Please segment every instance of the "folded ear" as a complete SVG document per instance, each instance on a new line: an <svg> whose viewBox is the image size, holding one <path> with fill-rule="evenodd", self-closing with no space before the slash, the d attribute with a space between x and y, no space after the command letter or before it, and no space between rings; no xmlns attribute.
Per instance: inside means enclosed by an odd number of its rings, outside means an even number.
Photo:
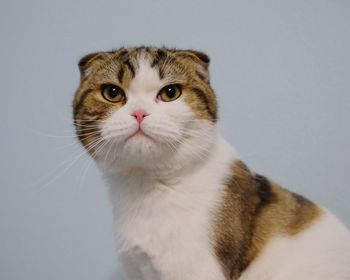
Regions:
<svg viewBox="0 0 350 280"><path fill-rule="evenodd" d="M185 58L189 58L198 65L198 72L206 82L209 82L209 69L210 59L208 55L202 52L193 50L180 50L176 51L176 54Z"/></svg>
<svg viewBox="0 0 350 280"><path fill-rule="evenodd" d="M200 61L204 66L209 67L210 59L208 55L203 52L192 50L186 50L186 52L188 52L195 56L196 58L200 60Z"/></svg>
<svg viewBox="0 0 350 280"><path fill-rule="evenodd" d="M82 79L87 76L89 67L90 67L92 62L98 58L99 58L102 56L102 52L94 52L96 53L92 53L88 54L81 58L78 64L81 76L81 80Z"/></svg>

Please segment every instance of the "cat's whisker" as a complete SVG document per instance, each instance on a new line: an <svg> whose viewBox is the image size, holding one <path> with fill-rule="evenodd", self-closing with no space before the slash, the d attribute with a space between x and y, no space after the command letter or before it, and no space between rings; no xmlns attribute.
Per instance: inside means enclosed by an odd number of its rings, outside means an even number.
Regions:
<svg viewBox="0 0 350 280"><path fill-rule="evenodd" d="M205 159L210 155L211 151L207 148L197 144L196 149L193 149L192 145L190 142L186 141L186 139L181 138L175 140L176 142L182 145L188 146L188 148L191 152L193 155L197 156L200 160L204 160Z"/></svg>
<svg viewBox="0 0 350 280"><path fill-rule="evenodd" d="M172 135L178 135L179 133L179 129L177 128L173 129L169 128L169 124L167 127L167 124L162 125L158 123L159 124L152 124L148 125L148 128L150 128L154 131L156 131L158 132L159 130L163 132L167 132Z"/></svg>
<svg viewBox="0 0 350 280"><path fill-rule="evenodd" d="M100 124L102 123L106 123L106 120L92 119L74 119L74 120L70 122L72 123L73 122L74 124L89 125L89 123L96 123Z"/></svg>
<svg viewBox="0 0 350 280"><path fill-rule="evenodd" d="M60 168L66 164L71 162L74 161L75 158L80 156L81 155L88 154L88 152L91 146L93 146L96 142L100 141L98 139L93 141L88 145L87 145L85 149L82 150L80 149L72 155L73 157L73 159L67 159L58 164L58 166L54 168L55 169L51 172L49 173L56 172L54 171L58 168ZM37 184L43 179L45 178L40 178L37 180Z"/></svg>
<svg viewBox="0 0 350 280"><path fill-rule="evenodd" d="M100 127L104 124L88 124L90 125L86 124L76 123L74 125L74 129L85 128L102 128Z"/></svg>
<svg viewBox="0 0 350 280"><path fill-rule="evenodd" d="M109 147L108 151L105 152L105 156L104 159L105 165L108 161L107 160L110 152L113 146L112 143L113 143L112 139L109 139L108 142L107 142L110 147Z"/></svg>
<svg viewBox="0 0 350 280"><path fill-rule="evenodd" d="M114 158L112 162L112 164L115 164L116 159L117 161L118 155L117 157L118 153L118 145L114 144Z"/></svg>
<svg viewBox="0 0 350 280"><path fill-rule="evenodd" d="M37 134L43 136L51 138L76 138L76 136L86 136L94 134L98 135L98 132L96 131L83 133L81 134L62 135L58 135L46 133L44 132L36 131Z"/></svg>
<svg viewBox="0 0 350 280"><path fill-rule="evenodd" d="M103 139L99 139L94 142L90 143L83 151L80 151L78 155L75 155L73 159L67 160L66 160L53 170L53 172L59 168L60 168L68 163L69 163L67 167L62 170L51 179L39 188L41 190L45 189L46 187L50 185L57 180L57 179L65 174L82 156L87 155L88 155L90 151L100 144L100 143L104 141ZM45 178L40 178L34 185L38 185L40 181L44 179Z"/></svg>
<svg viewBox="0 0 350 280"><path fill-rule="evenodd" d="M207 158L210 151L210 150L207 149L199 145L199 147L197 144L198 151L197 149L195 150L193 149L192 144L187 142L186 139L180 139L173 139L170 141L166 141L166 140L162 143L165 143L175 154L177 151L178 147L176 147L174 143L185 146L188 146L188 148L194 156L198 158L200 160L204 160ZM186 160L185 157L184 160Z"/></svg>
<svg viewBox="0 0 350 280"><path fill-rule="evenodd" d="M186 136L201 137L208 137L212 135L209 131L205 131L201 130L202 131L196 131L185 129L181 129L182 135Z"/></svg>
<svg viewBox="0 0 350 280"><path fill-rule="evenodd" d="M62 149L67 148L72 146L77 145L79 144L79 139L76 137L75 141L72 142L62 146L61 146L56 149ZM90 138L98 137L101 135L97 134L91 134L93 135L89 135L85 137L82 137L80 140L81 141L85 141L89 139ZM80 145L79 146L80 148Z"/></svg>
<svg viewBox="0 0 350 280"><path fill-rule="evenodd" d="M87 172L91 165L94 161L94 157L109 143L108 141L104 141L106 142L104 143L98 147L95 151L94 150L89 158L88 157L87 163L85 167L83 172L80 177L78 187L80 190L83 182L83 180L86 176Z"/></svg>
<svg viewBox="0 0 350 280"><path fill-rule="evenodd" d="M204 121L203 120L195 119L187 119L181 120L177 119L175 120L174 121L174 122L181 123L194 123L203 124Z"/></svg>
<svg viewBox="0 0 350 280"><path fill-rule="evenodd" d="M87 119L77 118L73 118L73 121L71 118L67 118L63 117L61 119L65 121L68 121L69 123L76 122L82 121L83 122L105 122L105 120L94 119L92 118Z"/></svg>
<svg viewBox="0 0 350 280"><path fill-rule="evenodd" d="M73 123L73 127L75 130L78 129L84 129L82 128L87 129L92 128L92 129L94 128L101 129L101 127L104 127L102 126L106 124L104 123L94 123L90 124L84 123L86 124L82 123Z"/></svg>
<svg viewBox="0 0 350 280"><path fill-rule="evenodd" d="M55 150L63 150L70 147L77 145L80 149L81 146L78 140L79 139L74 139L73 142L71 142L61 146L55 148ZM89 138L88 136L87 138Z"/></svg>
<svg viewBox="0 0 350 280"><path fill-rule="evenodd" d="M74 127L73 131L74 130L75 131L79 130L77 131L85 131L94 130L92 129L100 130L101 128L101 126L99 125L95 125L97 126L92 126L86 127L82 126ZM69 132L71 132L70 130Z"/></svg>
<svg viewBox="0 0 350 280"><path fill-rule="evenodd" d="M80 134L76 134L77 137L81 137L96 136L100 136L100 133L102 132L98 131L93 131L95 132L91 132Z"/></svg>
<svg viewBox="0 0 350 280"><path fill-rule="evenodd" d="M171 141L165 141L164 143L171 149L174 154L177 152L177 148L173 142Z"/></svg>

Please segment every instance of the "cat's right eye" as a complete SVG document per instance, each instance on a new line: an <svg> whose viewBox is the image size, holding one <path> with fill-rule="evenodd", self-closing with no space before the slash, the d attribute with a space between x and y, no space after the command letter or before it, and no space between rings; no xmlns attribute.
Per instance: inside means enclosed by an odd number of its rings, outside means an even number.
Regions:
<svg viewBox="0 0 350 280"><path fill-rule="evenodd" d="M108 101L114 103L122 102L125 101L125 94L123 90L119 87L115 85L109 84L105 84L101 86L101 93L104 98Z"/></svg>

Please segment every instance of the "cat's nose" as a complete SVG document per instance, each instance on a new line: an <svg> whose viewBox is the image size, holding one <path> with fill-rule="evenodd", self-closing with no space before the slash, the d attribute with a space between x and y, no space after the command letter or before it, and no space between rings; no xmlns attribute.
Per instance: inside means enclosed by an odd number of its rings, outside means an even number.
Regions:
<svg viewBox="0 0 350 280"><path fill-rule="evenodd" d="M149 115L146 111L142 109L137 109L139 110L136 110L130 115L134 116L138 123L140 125L144 118Z"/></svg>

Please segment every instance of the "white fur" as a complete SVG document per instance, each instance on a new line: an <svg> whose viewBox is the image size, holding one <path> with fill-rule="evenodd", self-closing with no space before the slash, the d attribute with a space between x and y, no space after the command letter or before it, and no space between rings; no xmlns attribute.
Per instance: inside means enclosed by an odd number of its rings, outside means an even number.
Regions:
<svg viewBox="0 0 350 280"><path fill-rule="evenodd" d="M201 168L191 174L184 175L178 178L165 181L155 178L146 173L141 172L132 175L138 177L131 180L127 177L108 177L111 186L111 195L114 208L117 245L117 250L125 267L140 276L132 276L127 279L154 280L158 279L167 280L174 279L193 280L206 279L217 280L224 279L214 254L210 241L211 212L215 209L221 198L221 178L229 174L230 170L230 164L234 159L233 154L227 144L219 139L215 149L217 153L210 158ZM134 180L139 180L138 184Z"/></svg>
<svg viewBox="0 0 350 280"><path fill-rule="evenodd" d="M325 211L321 219L316 221L312 226L296 235L291 237L283 236L273 238L268 244L261 254L248 268L239 279L241 280L250 280L254 279L265 280L331 280L350 280L350 238L349 231L329 212Z"/></svg>
<svg viewBox="0 0 350 280"><path fill-rule="evenodd" d="M224 276L214 253L210 235L214 211L220 206L223 194L223 179L232 172L232 164L238 157L234 150L218 134L214 125L207 121L197 120L191 109L184 101L182 97L172 102L159 102L156 97L159 90L165 85L166 81L160 80L155 69L151 68L148 61L141 57L138 71L127 92L128 103L113 113L101 127L105 147L99 150L97 160L110 186L110 196L113 207L117 251L129 280L225 280ZM343 242L349 236L346 230L328 213L317 223L304 232L294 237L277 237L268 244L263 252L241 277L240 280L334 279L345 280L349 273L345 264L338 260L344 253L341 246L348 246ZM141 124L141 128L146 135L136 133L138 129L137 122L131 113L137 109L144 109L149 114Z"/></svg>

